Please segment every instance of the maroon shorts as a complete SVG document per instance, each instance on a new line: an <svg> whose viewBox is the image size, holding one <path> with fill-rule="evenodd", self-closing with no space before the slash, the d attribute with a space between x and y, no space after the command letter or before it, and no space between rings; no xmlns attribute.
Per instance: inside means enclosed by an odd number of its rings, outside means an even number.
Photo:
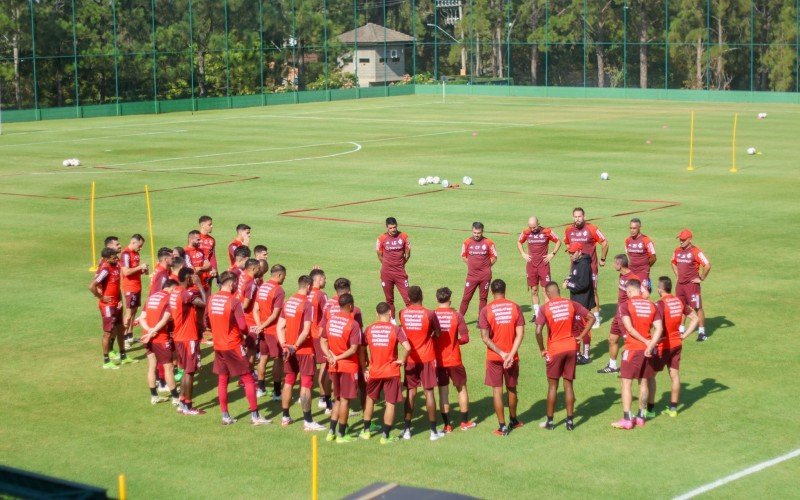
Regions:
<svg viewBox="0 0 800 500"><path fill-rule="evenodd" d="M526 266L527 283L528 287L543 286L550 280L550 267L549 263L540 262L542 263L536 265L529 261Z"/></svg>
<svg viewBox="0 0 800 500"><path fill-rule="evenodd" d="M158 365L168 364L173 362L173 353L174 351L172 343L169 341L164 343L152 342L145 343L146 355L154 354Z"/></svg>
<svg viewBox="0 0 800 500"><path fill-rule="evenodd" d="M284 360L284 373L289 374L297 374L301 376L313 376L316 372L316 368L313 354L294 354Z"/></svg>
<svg viewBox="0 0 800 500"><path fill-rule="evenodd" d="M507 388L512 388L516 387L519 374L519 361L515 362L510 368L506 369L501 361L496 361L486 360L486 368L485 385L492 387L503 387L504 382Z"/></svg>
<svg viewBox="0 0 800 500"><path fill-rule="evenodd" d="M457 387L463 387L467 382L467 376L465 368L462 364L458 366L446 367L437 367L436 371L437 379L437 385L440 387L448 386L450 381Z"/></svg>
<svg viewBox="0 0 800 500"><path fill-rule="evenodd" d="M556 353L552 355L548 355L546 366L546 376L550 379L557 379L561 378L571 381L575 379L577 355L577 351L563 351L565 352Z"/></svg>
<svg viewBox="0 0 800 500"><path fill-rule="evenodd" d="M198 341L179 341L175 343L175 350L177 355L179 368L180 366L186 374L193 374L197 372L199 366L200 356L200 349L198 349Z"/></svg>
<svg viewBox="0 0 800 500"><path fill-rule="evenodd" d="M262 355L266 353L270 358L277 358L281 357L282 353L282 349L281 349L276 335L263 334L262 333L263 337L261 341L262 345L261 350Z"/></svg>
<svg viewBox="0 0 800 500"><path fill-rule="evenodd" d="M666 367L670 369L679 370L681 358L682 346L677 346L663 352L661 358L662 368Z"/></svg>
<svg viewBox="0 0 800 500"><path fill-rule="evenodd" d="M327 359L323 352L321 347L320 338L312 338L313 343L315 362L317 364L322 364L327 363Z"/></svg>
<svg viewBox="0 0 800 500"><path fill-rule="evenodd" d="M622 321L618 313L616 313L612 320L610 330L610 334L619 336L623 337L627 334L623 329Z"/></svg>
<svg viewBox="0 0 800 500"><path fill-rule="evenodd" d="M676 287L676 297L682 300L686 304L696 310L702 308L702 301L700 284L690 282L685 284L678 283Z"/></svg>
<svg viewBox="0 0 800 500"><path fill-rule="evenodd" d="M662 371L665 367L663 355L661 352L656 351L650 358L646 358L649 365L645 377L651 377Z"/></svg>
<svg viewBox="0 0 800 500"><path fill-rule="evenodd" d="M251 371L250 363L246 357L246 353L243 346L241 347L223 351L215 350L215 357L213 367L213 372L219 375L225 375L231 377L240 376Z"/></svg>
<svg viewBox="0 0 800 500"><path fill-rule="evenodd" d="M350 400L356 398L358 394L358 381L359 377L358 373L339 372L329 373L333 384L333 391L335 399L341 398Z"/></svg>
<svg viewBox="0 0 800 500"><path fill-rule="evenodd" d="M137 292L124 292L124 304L126 308L131 309L135 309L139 307L141 303L141 291Z"/></svg>
<svg viewBox="0 0 800 500"><path fill-rule="evenodd" d="M245 346L248 352L254 352L258 347L258 334L249 331L245 336Z"/></svg>
<svg viewBox="0 0 800 500"><path fill-rule="evenodd" d="M648 374L652 374L652 363L644 356L644 350L635 350L623 349L622 358L620 369L620 378L636 380L643 378L647 378Z"/></svg>
<svg viewBox="0 0 800 500"><path fill-rule="evenodd" d="M400 376L395 377L375 379L371 379L367 381L367 395L374 401L379 401L381 392L383 391L384 399L387 403L396 404L403 400Z"/></svg>
<svg viewBox="0 0 800 500"><path fill-rule="evenodd" d="M406 363L405 374L405 387L409 389L413 389L421 386L423 389L430 390L437 386L436 361L425 362L417 364L411 363Z"/></svg>
<svg viewBox="0 0 800 500"><path fill-rule="evenodd" d="M122 309L114 306L104 305L101 309L102 325L103 331L107 333L112 333L115 327L122 324Z"/></svg>

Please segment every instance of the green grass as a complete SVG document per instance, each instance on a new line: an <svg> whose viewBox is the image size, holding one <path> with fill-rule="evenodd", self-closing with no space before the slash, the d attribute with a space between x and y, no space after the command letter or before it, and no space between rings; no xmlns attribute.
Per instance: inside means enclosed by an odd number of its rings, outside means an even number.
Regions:
<svg viewBox="0 0 800 500"><path fill-rule="evenodd" d="M622 434L608 427L620 414L618 379L594 373L605 363L607 323L594 332L594 363L577 371L577 431L541 431L535 424L544 416L545 376L530 328L523 344L519 411L527 426L503 440L495 437L489 390L482 385L484 350L473 323L471 343L464 347L473 415L481 425L430 444L418 409L417 438L384 448L374 440L343 447L320 442L321 496L333 499L377 481L399 482L494 498L542 496L669 497L799 447L794 385L800 374L796 360L800 344L792 326L798 297L793 271L800 186L797 164L800 107L622 101L455 97L445 105L432 97L409 97L145 117L28 123L5 126L0 141L0 250L3 260L0 324L2 361L0 462L116 490L117 473L127 473L131 497L302 497L309 493L310 437L297 426L253 429L245 421L227 429L220 426L210 352L206 352L197 401L211 407L208 416L195 419L177 417L169 406L150 407L143 363L114 372L100 370L99 323L95 301L86 290L89 274L88 198L90 181L97 182L97 238L147 231L143 195L104 197L152 189L156 246L181 244L201 213L213 215L218 244L227 245L238 222L253 226L253 244L268 243L271 262L288 266L290 282L316 264L325 268L330 281L342 275L352 279L356 300L368 314L381 296L373 245L384 217L394 214L412 239L411 281L424 287L430 307L436 287L450 285L458 301L465 272L457 253L472 221L483 220L501 252L494 274L510 283L509 297L527 306L523 263L515 249L516 236L531 213L553 227L569 222L572 207L582 205L611 240L611 255L621 252L629 215L618 214L643 209L644 232L654 239L660 256L653 275L667 273L677 231L689 226L715 267L703 288L711 340L704 344L688 343L683 357L684 409L676 420L660 415L644 429ZM714 491L715 496L794 495L795 460ZM439 188L417 186L417 179L430 174L457 181L470 174L476 186L412 197L401 196ZM606 320L613 311L615 276L610 267L601 272L601 299ZM696 110L696 172L687 172L689 110ZM729 174L732 113L739 112L738 173ZM117 165L116 170L60 167L62 159L78 156L86 167ZM289 218L280 212L318 208L302 215L367 223ZM232 412L244 413L246 404L239 389L232 391ZM552 264L555 278L565 275L568 261L562 253ZM658 205L626 200L666 200L680 205L652 211ZM396 196L400 198L359 205L332 205ZM743 154L751 144L764 152L758 157ZM270 416L279 408L272 402L262 405ZM611 182L598 181L602 170L611 173ZM659 408L666 402L662 375ZM755 120L759 111L770 113L766 121ZM476 301L466 320L475 321ZM240 181L201 187L197 184Z"/></svg>

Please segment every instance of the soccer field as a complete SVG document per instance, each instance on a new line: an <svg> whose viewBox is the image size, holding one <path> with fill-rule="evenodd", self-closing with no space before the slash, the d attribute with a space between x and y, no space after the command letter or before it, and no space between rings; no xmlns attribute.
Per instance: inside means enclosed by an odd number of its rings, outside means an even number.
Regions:
<svg viewBox="0 0 800 500"><path fill-rule="evenodd" d="M100 325L95 299L85 289L90 280L89 185L96 181L96 248L112 233L125 245L132 233L148 234L143 185L151 189L156 247L182 245L202 214L212 215L221 266L228 264L223 253L239 222L253 226L251 244L268 244L271 263L288 267L287 291L316 264L326 270L329 296L336 277L350 277L356 302L369 322L382 295L374 246L386 216L395 216L413 244L409 281L424 288L426 306L433 307L436 287L449 286L459 301L466 271L458 253L473 221L481 220L501 253L493 274L509 283L509 295L530 316L530 300L515 239L531 214L561 234L577 205L610 239L610 257L622 251L630 216L640 217L659 254L652 276L671 273L669 263L679 230L689 226L714 267L703 287L709 342L685 344L682 366L683 391L677 419L660 414L642 429L619 433L608 425L621 416L618 377L595 373L607 362L607 336L616 301L616 276L610 263L600 271L601 328L593 331L592 364L578 367L575 432L565 432L562 392L553 432L537 428L545 412L546 378L530 324L521 351L519 414L525 425L505 438L496 437L490 390L483 385L485 348L476 325L477 296L467 314L472 341L463 348L475 428L431 443L419 399L413 439L381 447L375 439L342 446L320 441L320 497L337 498L377 481L396 482L490 498L571 497L672 497L800 447L797 413L800 341L792 322L799 296L790 264L800 239L794 229L798 220L800 108L794 106L640 101L454 97L418 96L210 112L7 124L0 139L1 312L0 463L115 489L118 473L126 473L131 498L293 498L309 496L311 436L299 425L252 428L245 418L232 427L221 427L208 345L194 400L209 413L196 418L178 416L169 404L150 406L143 362L114 371L101 370ZM712 497L795 497L800 460L795 459L713 490ZM456 189L417 185L417 179L432 174L456 183L469 174L476 183ZM687 173L690 111L695 111L695 171ZM231 384L231 413L246 415L247 405L242 390ZM733 115L738 112L737 173L730 173ZM668 403L668 376L658 378L657 411ZM553 260L553 276L560 281L569 267L563 252ZM259 401L268 418L280 414L279 402ZM63 158L80 158L83 167L61 167ZM132 356L144 360L144 350L137 345ZM329 422L313 402L316 419ZM745 155L751 145L764 154ZM148 241L141 256L150 261Z"/></svg>

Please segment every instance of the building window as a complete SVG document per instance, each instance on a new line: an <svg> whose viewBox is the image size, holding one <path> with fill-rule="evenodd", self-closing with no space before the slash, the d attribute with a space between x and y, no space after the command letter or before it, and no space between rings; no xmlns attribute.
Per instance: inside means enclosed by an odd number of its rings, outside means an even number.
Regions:
<svg viewBox="0 0 800 500"><path fill-rule="evenodd" d="M370 63L370 59L368 58L359 58L359 63L366 64Z"/></svg>

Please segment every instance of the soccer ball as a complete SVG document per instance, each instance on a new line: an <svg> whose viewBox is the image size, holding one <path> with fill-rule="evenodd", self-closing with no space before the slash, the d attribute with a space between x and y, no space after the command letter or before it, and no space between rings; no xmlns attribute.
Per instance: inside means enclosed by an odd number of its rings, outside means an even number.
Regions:
<svg viewBox="0 0 800 500"><path fill-rule="evenodd" d="M426 178L419 178L418 183L421 187L422 186L426 185Z"/></svg>
<svg viewBox="0 0 800 500"><path fill-rule="evenodd" d="M448 188L450 184L448 180L447 181L446 179L441 181L441 184L443 188Z"/></svg>
<svg viewBox="0 0 800 500"><path fill-rule="evenodd" d="M76 158L74 158L70 161L72 161L72 166L80 166L81 164L80 160Z"/></svg>
<svg viewBox="0 0 800 500"><path fill-rule="evenodd" d="M761 112L763 113L758 113L757 118L760 119L765 119L767 117L767 113L765 113Z"/></svg>
<svg viewBox="0 0 800 500"><path fill-rule="evenodd" d="M426 183L428 184L432 184L433 182L433 178L432 176L428 176L427 178L426 176Z"/></svg>
<svg viewBox="0 0 800 500"><path fill-rule="evenodd" d="M750 155L755 155L757 151L755 147L751 147L747 149L747 154Z"/></svg>
<svg viewBox="0 0 800 500"><path fill-rule="evenodd" d="M440 177L436 176L434 176L433 179L433 183L435 184L439 184L440 182Z"/></svg>
<svg viewBox="0 0 800 500"><path fill-rule="evenodd" d="M471 177L467 176L465 176L462 178L462 182L466 185L472 185L473 181Z"/></svg>
<svg viewBox="0 0 800 500"><path fill-rule="evenodd" d="M63 160L62 164L64 167L68 167L71 166L71 160L67 159Z"/></svg>
<svg viewBox="0 0 800 500"><path fill-rule="evenodd" d="M610 177L608 173L606 172L602 172L600 176L600 179L603 180L609 180Z"/></svg>

